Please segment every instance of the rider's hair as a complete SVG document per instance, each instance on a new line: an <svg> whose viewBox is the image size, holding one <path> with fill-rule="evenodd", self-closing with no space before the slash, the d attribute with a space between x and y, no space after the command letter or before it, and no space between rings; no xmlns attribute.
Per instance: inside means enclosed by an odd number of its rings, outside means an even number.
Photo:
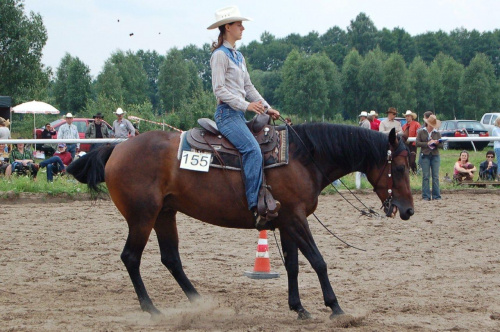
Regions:
<svg viewBox="0 0 500 332"><path fill-rule="evenodd" d="M225 28L226 24L225 24L218 27L219 31L219 35L217 41L218 42L213 42L211 46L211 52L212 52L221 46L222 46L224 40ZM230 25L231 25L235 22L230 22L232 23L226 23Z"/></svg>

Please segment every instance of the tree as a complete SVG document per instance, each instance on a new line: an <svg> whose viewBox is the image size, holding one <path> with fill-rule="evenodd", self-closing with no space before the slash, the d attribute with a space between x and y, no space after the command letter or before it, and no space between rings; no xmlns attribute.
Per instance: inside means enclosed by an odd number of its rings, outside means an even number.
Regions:
<svg viewBox="0 0 500 332"><path fill-rule="evenodd" d="M374 48L376 45L377 30L374 24L370 18L365 13L361 12L355 19L356 20L352 20L348 28L347 27L348 32L347 32L350 43L350 47L357 49L361 55L364 55Z"/></svg>
<svg viewBox="0 0 500 332"><path fill-rule="evenodd" d="M344 117L352 119L356 118L359 113L360 108L361 90L361 85L359 79L359 74L363 60L361 56L357 50L354 49L348 53L344 60L341 72L342 74L343 103L344 108L343 113Z"/></svg>
<svg viewBox="0 0 500 332"><path fill-rule="evenodd" d="M459 94L465 110L465 117L473 119L479 119L483 113L490 111L493 100L492 94L496 88L496 83L493 66L486 55L479 53L471 61L469 65L465 70L462 77Z"/></svg>
<svg viewBox="0 0 500 332"><path fill-rule="evenodd" d="M109 60L107 60L101 73L98 75L95 87L97 94L114 101L121 103L123 103L123 96L125 92L122 86L123 79L120 75L117 67Z"/></svg>
<svg viewBox="0 0 500 332"><path fill-rule="evenodd" d="M41 64L42 50L47 40L47 33L41 15L31 12L28 18L24 13L24 6L21 0L1 0L0 6L0 90L3 94L12 96L19 102L31 99L37 96L41 99L46 98L46 91L51 73L50 68L46 68ZM45 92L42 97L40 94L41 91Z"/></svg>
<svg viewBox="0 0 500 332"><path fill-rule="evenodd" d="M158 92L158 80L159 70L160 66L164 59L164 56L160 55L155 51L147 51L139 50L136 54L141 60L143 68L146 73L148 82L148 93L149 99L153 107L154 112L156 113L159 111L160 103Z"/></svg>
<svg viewBox="0 0 500 332"><path fill-rule="evenodd" d="M118 71L118 75L122 78L122 95L125 104L141 104L148 100L149 100L148 93L149 87L147 74L144 68L140 57L130 51L125 52L121 51L118 51L111 55L110 62L115 66Z"/></svg>
<svg viewBox="0 0 500 332"><path fill-rule="evenodd" d="M417 114L422 114L426 111L432 108L431 87L429 79L429 68L425 63L420 56L417 56L409 66L410 78L410 82L412 89L413 97L416 103L414 109Z"/></svg>
<svg viewBox="0 0 500 332"><path fill-rule="evenodd" d="M442 77L443 95L443 107L442 111L446 118L463 118L464 115L462 105L459 98L460 81L464 71L464 66L456 61L451 56L446 56L442 70L441 79Z"/></svg>
<svg viewBox="0 0 500 332"><path fill-rule="evenodd" d="M88 99L91 97L91 83L92 79L90 75L90 68L82 62L78 57L72 57L70 54L66 53L62 59L59 66L56 71L56 77L53 88L54 96L58 107L62 110L73 113L77 113L84 109Z"/></svg>
<svg viewBox="0 0 500 332"><path fill-rule="evenodd" d="M326 33L320 36L320 41L323 47L322 48L327 55L338 67L342 66L343 59L344 59L348 52L348 40L347 33L343 30L337 26L328 29Z"/></svg>
<svg viewBox="0 0 500 332"><path fill-rule="evenodd" d="M409 78L409 74L403 57L398 53L392 53L384 64L384 86L382 104L383 109L386 109L390 107L395 107L399 110L410 108L415 105L415 101L410 97L412 96Z"/></svg>
<svg viewBox="0 0 500 332"><path fill-rule="evenodd" d="M382 51L377 47L376 51L370 51L365 57L361 65L359 72L360 96L360 110L381 110L381 96L384 85L384 71L383 67L384 61L384 56Z"/></svg>
<svg viewBox="0 0 500 332"><path fill-rule="evenodd" d="M442 47L434 32L428 32L423 34L422 34L415 37L415 41L417 49L418 54L426 63L430 63L436 56L440 52L442 52Z"/></svg>

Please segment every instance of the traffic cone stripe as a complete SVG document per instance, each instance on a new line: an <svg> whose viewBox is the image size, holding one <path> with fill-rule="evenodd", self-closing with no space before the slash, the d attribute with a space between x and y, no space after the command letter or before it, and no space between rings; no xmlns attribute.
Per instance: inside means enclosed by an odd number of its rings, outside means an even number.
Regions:
<svg viewBox="0 0 500 332"><path fill-rule="evenodd" d="M259 245L268 245L268 240L266 239L260 239L259 237L258 244Z"/></svg>
<svg viewBox="0 0 500 332"><path fill-rule="evenodd" d="M259 258L265 258L269 259L269 252L267 251L265 252L256 252L256 257Z"/></svg>
<svg viewBox="0 0 500 332"><path fill-rule="evenodd" d="M259 236L255 261L254 268L253 272L245 272L245 276L255 279L266 279L279 277L279 274L271 271L269 255L269 251L267 236L267 231L263 230L265 231L260 231Z"/></svg>

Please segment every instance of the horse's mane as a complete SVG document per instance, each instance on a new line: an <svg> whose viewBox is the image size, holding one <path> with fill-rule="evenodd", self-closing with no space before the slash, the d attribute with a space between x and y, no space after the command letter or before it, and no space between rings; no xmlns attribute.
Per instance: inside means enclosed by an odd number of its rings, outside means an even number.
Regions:
<svg viewBox="0 0 500 332"><path fill-rule="evenodd" d="M311 163L310 155L317 157L329 163L335 164L347 170L363 169L367 169L369 166L380 165L386 160L388 145L388 135L378 132L354 126L322 123L306 123L304 124L294 125L293 128L300 138L290 129L289 142L294 144L296 147L293 158L301 160L302 163L307 164Z"/></svg>

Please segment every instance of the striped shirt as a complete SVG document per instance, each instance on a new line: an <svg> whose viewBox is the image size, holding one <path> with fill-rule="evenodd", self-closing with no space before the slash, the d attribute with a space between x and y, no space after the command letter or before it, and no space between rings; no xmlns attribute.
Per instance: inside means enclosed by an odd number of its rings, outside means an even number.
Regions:
<svg viewBox="0 0 500 332"><path fill-rule="evenodd" d="M227 55L223 51L215 50L211 57L210 63L212 71L212 83L213 91L217 99L218 103L227 103L232 109L237 110L246 111L250 102L261 101L265 107L270 107L269 105L257 91L251 81L246 65L245 58L239 66L229 59ZM225 40L223 44L226 47L232 52L236 52L235 48L229 42Z"/></svg>

